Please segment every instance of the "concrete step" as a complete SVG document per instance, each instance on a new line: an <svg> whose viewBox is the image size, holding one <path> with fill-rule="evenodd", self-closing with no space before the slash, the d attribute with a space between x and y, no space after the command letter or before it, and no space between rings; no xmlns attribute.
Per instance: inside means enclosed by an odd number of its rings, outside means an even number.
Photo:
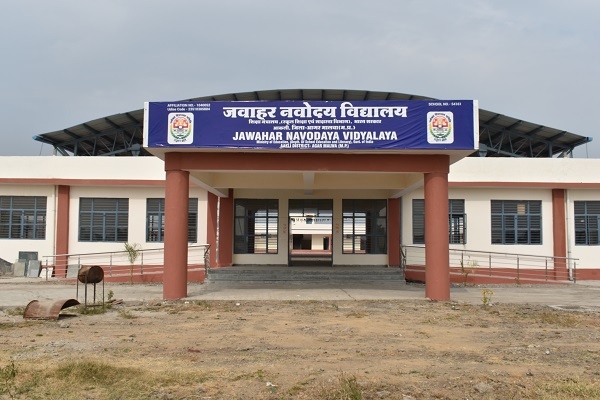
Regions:
<svg viewBox="0 0 600 400"><path fill-rule="evenodd" d="M249 282L247 281L262 282L268 281L291 282L299 281L306 282L324 282L322 281L349 282L388 281L399 282L404 282L404 272L399 268L371 267L255 267L223 267L209 270L207 282L230 281Z"/></svg>

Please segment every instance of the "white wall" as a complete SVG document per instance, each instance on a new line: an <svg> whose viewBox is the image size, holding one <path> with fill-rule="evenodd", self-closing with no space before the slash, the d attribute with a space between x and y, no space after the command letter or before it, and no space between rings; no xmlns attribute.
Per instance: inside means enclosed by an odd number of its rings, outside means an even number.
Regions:
<svg viewBox="0 0 600 400"><path fill-rule="evenodd" d="M547 256L553 255L553 230L551 189L478 188L450 188L449 193L449 199L465 199L466 226L467 243L463 245L455 244L450 245L450 248L489 252L500 252ZM542 204L542 245L503 245L491 243L491 200L540 200ZM412 199L423 199L423 190L420 189L402 197L402 243L408 245L414 245L412 234Z"/></svg>
<svg viewBox="0 0 600 400"><path fill-rule="evenodd" d="M71 188L69 215L69 254L75 254L124 250L124 244L120 242L80 242L78 238L79 218L79 206L80 198L85 197L108 198L129 198L129 222L128 243L138 243L142 249L164 248L164 243L152 242L146 242L146 198L165 198L165 192L163 187L95 187L83 186ZM205 190L198 188L190 188L190 198L198 198L198 244L205 244L207 239L207 195Z"/></svg>
<svg viewBox="0 0 600 400"><path fill-rule="evenodd" d="M30 240L0 239L0 257L10 262L16 261L19 251L36 251L40 260L45 256L54 255L56 232L56 209L57 205L56 188L58 184L70 186L69 215L69 254L89 253L125 250L122 242L78 242L79 216L79 198L87 197L129 198L129 243L140 243L142 248L163 248L163 243L147 243L145 238L146 220L146 198L165 198L164 182L165 176L163 160L152 157L0 157L0 196L47 196L46 240ZM198 198L198 244L205 244L207 240L207 193L204 189L191 187L189 197ZM3 183L7 181L21 183Z"/></svg>
<svg viewBox="0 0 600 400"><path fill-rule="evenodd" d="M19 251L38 252L38 260L42 260L43 256L53 254L56 222L55 218L56 202L56 194L54 190L54 186L48 185L0 185L0 196L43 196L47 197L46 221L46 240L20 239L0 239L0 258L12 263L18 260L18 255Z"/></svg>
<svg viewBox="0 0 600 400"><path fill-rule="evenodd" d="M41 156L39 157L0 157L0 171L2 171L2 178L29 179L53 179L72 180L76 179L87 180L109 179L138 180L165 180L164 161L154 157L78 157L56 156Z"/></svg>
<svg viewBox="0 0 600 400"><path fill-rule="evenodd" d="M600 246L575 245L574 209L574 201L600 201L600 189L596 190L582 190L572 189L567 191L567 219L566 223L567 227L567 240L568 244L567 249L569 257L577 258L577 269L594 268L600 268Z"/></svg>
<svg viewBox="0 0 600 400"><path fill-rule="evenodd" d="M469 157L461 160L450 167L449 181L454 182L515 182L558 183L599 183L600 159L549 158L509 158L503 157L489 158Z"/></svg>

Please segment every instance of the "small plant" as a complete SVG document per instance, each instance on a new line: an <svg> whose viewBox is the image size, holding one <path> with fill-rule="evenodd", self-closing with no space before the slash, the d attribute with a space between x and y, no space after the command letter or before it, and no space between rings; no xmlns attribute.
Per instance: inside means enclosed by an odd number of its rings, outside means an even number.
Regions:
<svg viewBox="0 0 600 400"><path fill-rule="evenodd" d="M482 294L482 301L484 308L486 308L491 305L491 300L494 293L492 290L488 289L483 289L481 290Z"/></svg>
<svg viewBox="0 0 600 400"><path fill-rule="evenodd" d="M121 318L128 319L134 319L138 317L128 310L124 309L120 309L118 313Z"/></svg>
<svg viewBox="0 0 600 400"><path fill-rule="evenodd" d="M2 387L0 387L0 393L4 393L8 394L9 398L13 399L15 398L16 386L15 382L18 372L17 368L12 360L11 360L10 364L0 369L0 378L2 382Z"/></svg>
<svg viewBox="0 0 600 400"><path fill-rule="evenodd" d="M135 243L131 243L125 242L124 245L130 265L130 284L133 284L133 267L141 251L139 244Z"/></svg>
<svg viewBox="0 0 600 400"><path fill-rule="evenodd" d="M109 290L107 296L107 301L110 302L111 302L114 297L114 293L113 290Z"/></svg>
<svg viewBox="0 0 600 400"><path fill-rule="evenodd" d="M478 267L479 267L478 261L474 260L470 260L467 262L467 266L464 265L464 261L461 259L460 263L461 267L461 271L464 277L464 286L466 286L468 282L468 276Z"/></svg>
<svg viewBox="0 0 600 400"><path fill-rule="evenodd" d="M340 389L340 398L352 400L362 400L363 398L361 389L359 385L355 376L349 376L343 375L339 377Z"/></svg>

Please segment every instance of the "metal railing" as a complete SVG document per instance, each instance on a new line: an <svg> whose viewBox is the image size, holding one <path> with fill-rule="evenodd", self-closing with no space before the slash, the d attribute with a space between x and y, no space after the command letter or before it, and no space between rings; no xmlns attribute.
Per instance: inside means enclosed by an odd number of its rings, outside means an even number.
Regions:
<svg viewBox="0 0 600 400"><path fill-rule="evenodd" d="M449 248L449 263L451 268L460 268L462 274L483 275L500 278L514 275L517 281L522 279L552 281L561 280L576 283L577 275L577 264L578 258L551 256L544 256L528 254L460 249ZM401 245L401 266L405 269L410 271L410 267L425 266L425 246Z"/></svg>
<svg viewBox="0 0 600 400"><path fill-rule="evenodd" d="M117 276L130 275L135 268L134 276L160 273L164 272L164 248L155 248L151 249L140 249L138 254L133 263L130 259L130 254L127 250L117 251L51 255L42 257L42 269L41 277L55 275L58 271L62 271L61 275L71 278L76 278L78 270L84 265L97 265L102 267L109 276ZM205 244L188 246L188 272L203 268L206 274L210 268L210 244Z"/></svg>

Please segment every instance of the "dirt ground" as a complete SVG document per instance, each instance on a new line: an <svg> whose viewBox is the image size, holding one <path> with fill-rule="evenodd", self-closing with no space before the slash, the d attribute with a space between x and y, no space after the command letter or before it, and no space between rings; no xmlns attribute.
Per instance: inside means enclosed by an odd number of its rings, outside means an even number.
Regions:
<svg viewBox="0 0 600 400"><path fill-rule="evenodd" d="M58 321L24 320L20 310L6 309L0 312L0 367L4 373L0 386L0 398L50 398L97 399L116 398L190 399L449 399L600 398L600 314L558 310L543 306L495 304L491 306L409 300L405 301L266 301L238 302L218 301L158 302L153 304L115 305L103 314L82 314L73 308L65 310ZM91 374L78 381L76 371L87 365L95 366ZM116 371L115 375L106 375L102 368Z"/></svg>

